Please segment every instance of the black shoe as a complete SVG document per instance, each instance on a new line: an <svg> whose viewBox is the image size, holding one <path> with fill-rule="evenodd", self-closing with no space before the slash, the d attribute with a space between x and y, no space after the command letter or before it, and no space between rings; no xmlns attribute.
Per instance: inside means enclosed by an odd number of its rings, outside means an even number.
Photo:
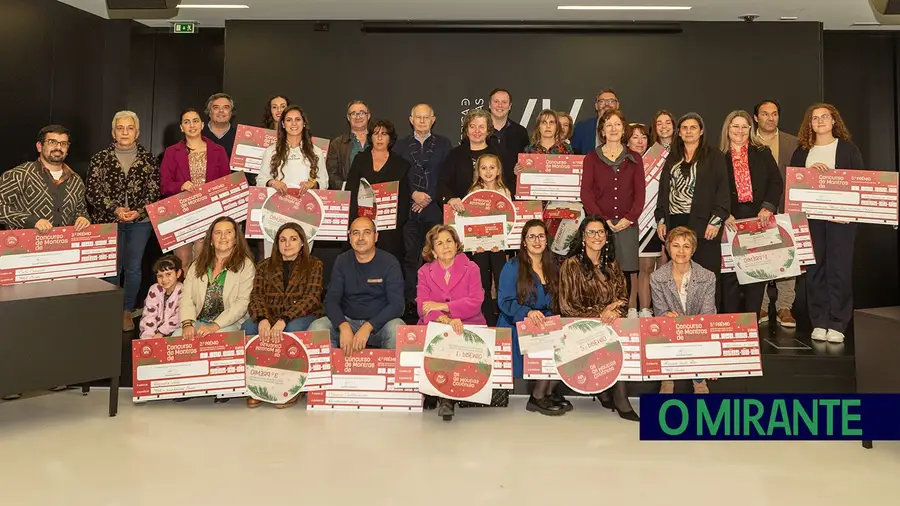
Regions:
<svg viewBox="0 0 900 506"><path fill-rule="evenodd" d="M445 399L441 399L440 404L438 408L438 415L445 421L451 421L455 413L455 409L453 401Z"/></svg>
<svg viewBox="0 0 900 506"><path fill-rule="evenodd" d="M538 399L531 395L526 406L526 410L530 412L538 412L544 415L551 416L559 416L565 414L562 406L553 402L549 397L545 397Z"/></svg>
<svg viewBox="0 0 900 506"><path fill-rule="evenodd" d="M549 394L549 399L555 404L561 407L564 412L571 412L574 408L571 402L566 399L563 395L558 393L554 391Z"/></svg>
<svg viewBox="0 0 900 506"><path fill-rule="evenodd" d="M622 411L615 407L614 411L616 411L620 418L630 421L639 422L640 418L639 416L633 409L629 411Z"/></svg>
<svg viewBox="0 0 900 506"><path fill-rule="evenodd" d="M232 399L228 398L220 398L216 397L215 399L214 397L214 403L226 403L230 401Z"/></svg>
<svg viewBox="0 0 900 506"><path fill-rule="evenodd" d="M606 398L601 394L593 395L593 399L600 402L601 406L606 409L608 409L612 411L616 411L615 402L610 398Z"/></svg>
<svg viewBox="0 0 900 506"><path fill-rule="evenodd" d="M423 403L423 410L428 411L436 409L438 406L438 398L434 396L429 395L425 395Z"/></svg>

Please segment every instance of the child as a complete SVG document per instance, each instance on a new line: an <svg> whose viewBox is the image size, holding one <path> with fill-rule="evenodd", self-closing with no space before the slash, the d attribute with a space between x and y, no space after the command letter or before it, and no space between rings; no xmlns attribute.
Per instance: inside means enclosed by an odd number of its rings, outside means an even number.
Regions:
<svg viewBox="0 0 900 506"><path fill-rule="evenodd" d="M506 253L495 248L491 251L484 251L479 248L476 253L472 254L472 259L480 269L482 286L485 294L482 311L487 321L488 326L495 327L498 317L498 307L492 298L492 281L495 286L499 287L500 274L506 261ZM509 190L504 184L501 176L502 172L502 166L499 157L493 154L483 154L476 160L473 180L473 184L467 193L482 190L491 190L496 191L511 199L511 194Z"/></svg>
<svg viewBox="0 0 900 506"><path fill-rule="evenodd" d="M174 331L180 327L180 301L182 290L182 283L184 276L180 259L173 255L165 255L157 260L153 268L158 282L151 286L146 299L140 324L140 338L145 339L171 336Z"/></svg>

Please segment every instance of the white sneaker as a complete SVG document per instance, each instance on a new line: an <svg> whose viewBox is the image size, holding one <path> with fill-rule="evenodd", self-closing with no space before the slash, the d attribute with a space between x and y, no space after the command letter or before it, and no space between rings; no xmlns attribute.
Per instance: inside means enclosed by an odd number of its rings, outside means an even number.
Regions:
<svg viewBox="0 0 900 506"><path fill-rule="evenodd" d="M638 318L638 312L636 308L629 308L627 314L626 318Z"/></svg>
<svg viewBox="0 0 900 506"><path fill-rule="evenodd" d="M811 339L818 341L827 341L827 333L830 332L823 328L814 328L811 334Z"/></svg>
<svg viewBox="0 0 900 506"><path fill-rule="evenodd" d="M645 309L641 309L639 313L639 317L644 318L649 318L653 317L653 315L652 311L648 308L643 308Z"/></svg>
<svg viewBox="0 0 900 506"><path fill-rule="evenodd" d="M844 334L838 331L831 329L827 330L826 340L831 343L843 343L844 339Z"/></svg>

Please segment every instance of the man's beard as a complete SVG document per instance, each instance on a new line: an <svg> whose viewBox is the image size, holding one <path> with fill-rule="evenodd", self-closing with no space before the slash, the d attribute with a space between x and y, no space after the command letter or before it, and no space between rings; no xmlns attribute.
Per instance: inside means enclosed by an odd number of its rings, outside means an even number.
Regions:
<svg viewBox="0 0 900 506"><path fill-rule="evenodd" d="M60 163L64 161L66 157L65 153L59 150L52 150L46 157L49 162L56 163Z"/></svg>

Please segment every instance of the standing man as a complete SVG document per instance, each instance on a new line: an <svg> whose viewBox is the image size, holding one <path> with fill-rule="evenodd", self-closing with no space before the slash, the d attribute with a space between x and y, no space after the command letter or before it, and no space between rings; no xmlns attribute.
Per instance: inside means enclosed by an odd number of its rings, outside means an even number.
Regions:
<svg viewBox="0 0 900 506"><path fill-rule="evenodd" d="M234 103L232 98L228 94L222 93L216 93L209 97L206 104L206 111L209 121L203 128L202 135L208 138L225 149L227 155L230 161L235 141L236 129L233 128L231 123L234 112Z"/></svg>
<svg viewBox="0 0 900 506"><path fill-rule="evenodd" d="M0 223L14 229L35 228L40 232L48 232L52 227L73 226L80 231L90 225L85 200L85 186L80 176L64 163L71 144L69 129L59 125L49 125L40 130L36 145L39 156L36 161L26 162L0 175Z"/></svg>
<svg viewBox="0 0 900 506"><path fill-rule="evenodd" d="M490 136L498 142L501 158L504 184L509 188L511 193L515 194L516 178L514 168L518 159L518 154L523 153L530 142L529 135L525 127L508 118L511 108L511 96L508 90L501 88L496 88L489 94L489 107L495 132Z"/></svg>
<svg viewBox="0 0 900 506"><path fill-rule="evenodd" d="M785 180L786 168L790 163L791 158L798 145L797 137L779 130L780 103L773 99L765 99L754 107L754 119L757 124L756 134L763 144L770 148L774 157L778 164L783 180ZM774 281L777 293L777 298L775 302L776 312L776 320L783 328L796 328L796 321L791 312L796 296L795 286L797 278L787 278ZM767 286L764 294L759 323L763 323L769 320L768 312L770 305ZM784 195L778 206L778 213L784 213Z"/></svg>
<svg viewBox="0 0 900 506"><path fill-rule="evenodd" d="M450 139L431 132L436 119L433 109L429 104L419 104L412 108L409 121L413 128L413 134L399 140L394 146L393 151L411 164L408 176L413 193L409 219L404 226L403 235L406 254L404 260L405 293L407 304L407 313L415 313L416 284L417 273L422 261L422 251L424 246L426 233L434 226L442 223L442 210L438 196L438 183L439 171L452 147Z"/></svg>
<svg viewBox="0 0 900 506"><path fill-rule="evenodd" d="M606 88L599 93L596 98L595 105L596 116L580 121L575 125L571 140L571 144L575 154L586 155L594 150L602 144L597 133L597 124L600 117L609 110L620 109L620 104L616 94L612 89Z"/></svg>
<svg viewBox="0 0 900 506"><path fill-rule="evenodd" d="M340 135L331 141L327 152L326 165L330 190L341 190L347 179L350 167L357 154L365 150L368 145L368 129L371 116L368 106L363 100L352 100L347 107L347 119L351 132Z"/></svg>

